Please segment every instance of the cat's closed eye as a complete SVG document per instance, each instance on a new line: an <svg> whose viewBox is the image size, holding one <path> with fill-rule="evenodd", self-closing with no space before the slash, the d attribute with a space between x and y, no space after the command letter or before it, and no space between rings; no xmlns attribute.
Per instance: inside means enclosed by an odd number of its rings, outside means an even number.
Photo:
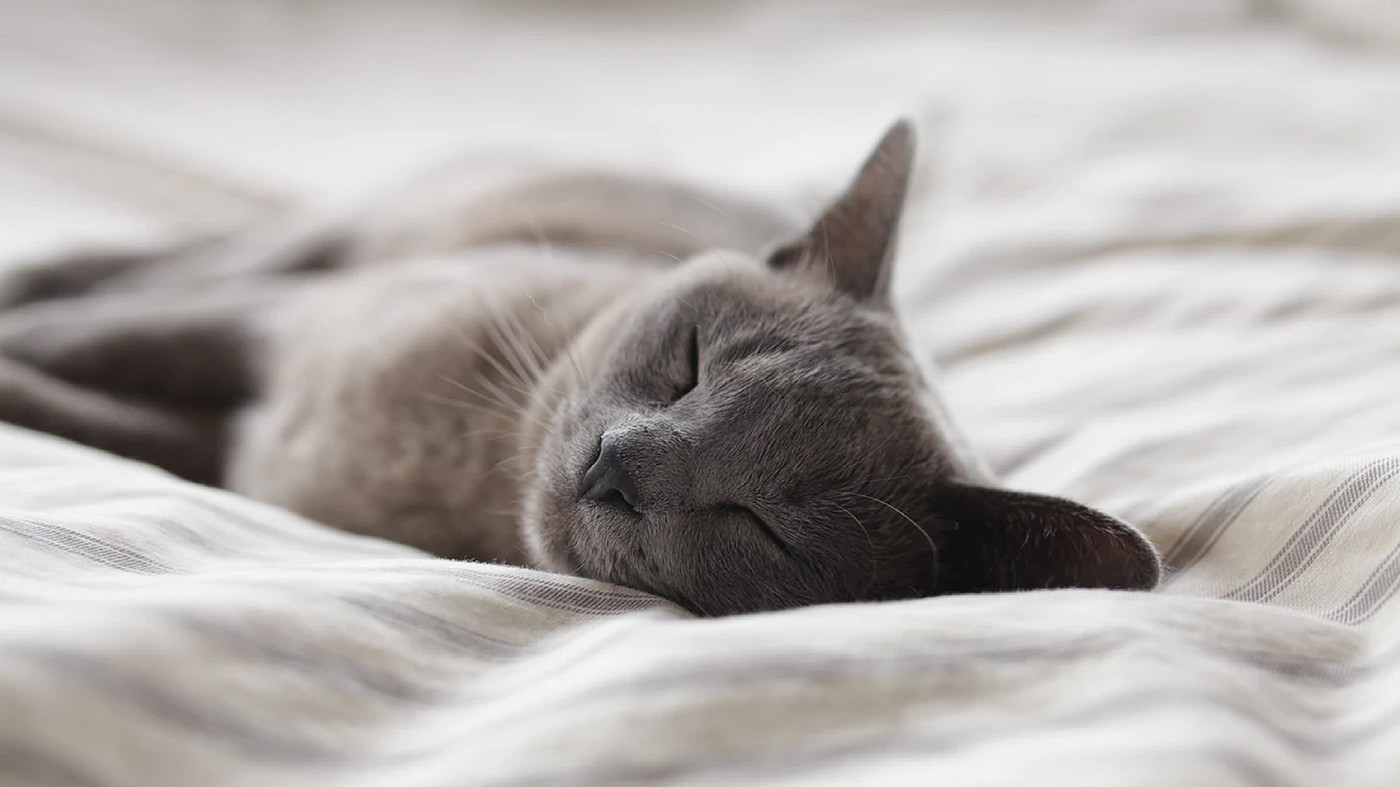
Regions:
<svg viewBox="0 0 1400 787"><path fill-rule="evenodd" d="M790 547L760 515L747 506L739 504L729 504L721 507L724 512L737 517L756 530L775 545L784 554L790 557L792 553Z"/></svg>
<svg viewBox="0 0 1400 787"><path fill-rule="evenodd" d="M670 394L670 402L677 402L697 387L699 380L699 326L693 326L684 345L685 356L683 365L684 375L673 384Z"/></svg>

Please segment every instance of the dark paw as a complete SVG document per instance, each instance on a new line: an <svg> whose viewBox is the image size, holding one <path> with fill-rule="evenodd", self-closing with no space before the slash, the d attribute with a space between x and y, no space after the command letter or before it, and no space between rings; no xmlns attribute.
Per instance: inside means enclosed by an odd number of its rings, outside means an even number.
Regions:
<svg viewBox="0 0 1400 787"><path fill-rule="evenodd" d="M79 296L89 292L101 284L123 275L144 263L153 256L149 253L76 254L34 263L22 264L0 275L0 309L7 309L37 302Z"/></svg>

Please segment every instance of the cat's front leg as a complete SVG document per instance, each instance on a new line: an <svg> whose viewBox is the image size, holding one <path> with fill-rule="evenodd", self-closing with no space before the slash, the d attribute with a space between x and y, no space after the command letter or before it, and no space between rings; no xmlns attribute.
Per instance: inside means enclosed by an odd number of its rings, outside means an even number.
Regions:
<svg viewBox="0 0 1400 787"><path fill-rule="evenodd" d="M155 249L105 249L77 251L52 257L13 264L0 274L0 310L16 308L45 301L78 297L98 292L119 289L174 263L214 244L213 239L181 243Z"/></svg>
<svg viewBox="0 0 1400 787"><path fill-rule="evenodd" d="M285 300L301 290L305 284L258 282L203 291L118 293L58 300L0 312L0 357L19 362L51 378L99 392L180 407L227 408L241 404L256 394L261 355L261 327Z"/></svg>
<svg viewBox="0 0 1400 787"><path fill-rule="evenodd" d="M202 236L148 249L98 249L81 251L10 265L0 272L0 311L56 300L117 293L193 290L257 280L337 271L351 265L350 252L355 239L336 216L313 217L296 215L278 219L235 232Z"/></svg>
<svg viewBox="0 0 1400 787"><path fill-rule="evenodd" d="M0 312L0 420L46 432L158 466L187 479L208 483L220 483L227 450L227 427L235 412L258 394L263 353L261 328L284 302L302 289L297 283L259 283L204 291L116 293L51 301Z"/></svg>
<svg viewBox="0 0 1400 787"><path fill-rule="evenodd" d="M168 407L114 396L68 383L19 362L0 357L0 421L48 433L132 459L153 464L187 480L210 484L221 483L226 455L228 414L195 408Z"/></svg>

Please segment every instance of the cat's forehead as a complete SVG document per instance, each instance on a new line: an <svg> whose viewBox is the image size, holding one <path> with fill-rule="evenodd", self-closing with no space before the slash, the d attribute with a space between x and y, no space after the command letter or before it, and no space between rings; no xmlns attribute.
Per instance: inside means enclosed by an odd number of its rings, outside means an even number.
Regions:
<svg viewBox="0 0 1400 787"><path fill-rule="evenodd" d="M714 407L716 433L741 436L752 447L769 449L775 464L790 465L796 455L808 453L847 471L866 458L877 463L891 454L912 452L923 457L931 445L931 425L924 414L912 379L900 369L890 369L879 361L857 356L830 355L814 345L779 353L761 353L725 362L712 370L709 406ZM747 438L762 436L755 442Z"/></svg>
<svg viewBox="0 0 1400 787"><path fill-rule="evenodd" d="M711 336L761 342L764 338L789 345L803 345L826 340L847 342L831 349L883 354L897 349L898 342L887 315L860 308L849 298L821 284L768 269L764 264L749 259L717 255L693 261L677 276L662 297L673 304L681 316L703 323Z"/></svg>
<svg viewBox="0 0 1400 787"><path fill-rule="evenodd" d="M687 318L694 317L704 335L702 349L711 390L706 400L724 451L754 463L755 472L778 467L809 474L825 466L848 481L856 481L864 464L873 469L926 456L934 441L918 393L919 377L889 313L864 308L843 296L793 282L791 277L750 269L711 270L672 292Z"/></svg>
<svg viewBox="0 0 1400 787"><path fill-rule="evenodd" d="M687 277L664 295L662 312L674 321L698 327L706 366L742 378L748 399L784 398L795 406L809 404L860 410L885 409L905 402L917 376L890 313L866 308L820 285L803 282L758 266L710 265Z"/></svg>

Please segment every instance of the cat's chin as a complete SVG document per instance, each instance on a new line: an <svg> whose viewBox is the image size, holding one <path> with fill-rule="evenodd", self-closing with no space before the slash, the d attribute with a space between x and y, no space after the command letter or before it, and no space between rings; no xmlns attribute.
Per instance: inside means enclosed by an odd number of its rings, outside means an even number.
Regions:
<svg viewBox="0 0 1400 787"><path fill-rule="evenodd" d="M554 506L550 506L545 496L538 490L525 489L520 519L520 533L530 565L537 569L559 573L578 574L579 562L570 540L571 525Z"/></svg>
<svg viewBox="0 0 1400 787"><path fill-rule="evenodd" d="M623 511L608 505L576 499L573 495L538 489L527 495L521 526L523 539L532 565L538 569L568 574L652 592L645 577L646 558L634 544L631 555L624 534L643 524L640 515Z"/></svg>
<svg viewBox="0 0 1400 787"><path fill-rule="evenodd" d="M620 521L612 521L624 515L599 504L578 500L570 485L561 483L555 486L540 484L524 490L521 523L521 535L532 566L539 569L606 581L619 582L607 569L608 560L599 560L597 556L608 552L599 548L603 545L605 532L626 525Z"/></svg>

